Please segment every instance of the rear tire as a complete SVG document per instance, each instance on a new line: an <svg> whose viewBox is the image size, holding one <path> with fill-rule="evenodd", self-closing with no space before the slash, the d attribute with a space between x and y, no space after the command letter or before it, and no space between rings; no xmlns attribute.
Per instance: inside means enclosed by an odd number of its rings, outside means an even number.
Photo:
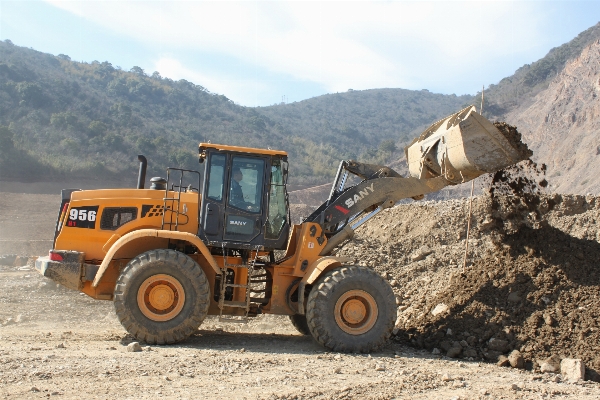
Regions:
<svg viewBox="0 0 600 400"><path fill-rule="evenodd" d="M172 250L161 249L146 252L132 259L126 266L117 280L114 299L115 310L118 318L125 329L137 339L149 344L170 344L184 340L196 331L206 316L210 302L210 291L205 273L196 262L186 255Z"/></svg>
<svg viewBox="0 0 600 400"><path fill-rule="evenodd" d="M383 346L389 338L393 329L396 317L396 309L394 293L389 283L371 269L359 266L346 266L337 268L323 275L313 287L309 295L306 315L309 329L314 338L325 347L334 351L343 352L370 352Z"/></svg>
<svg viewBox="0 0 600 400"><path fill-rule="evenodd" d="M311 335L306 316L304 315L297 314L293 315L290 315L290 320L292 324L297 330L297 331L303 335Z"/></svg>

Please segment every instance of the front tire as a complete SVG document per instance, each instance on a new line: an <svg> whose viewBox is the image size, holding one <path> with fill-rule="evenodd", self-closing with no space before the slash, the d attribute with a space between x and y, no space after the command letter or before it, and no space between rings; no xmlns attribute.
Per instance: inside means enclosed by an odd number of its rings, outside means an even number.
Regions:
<svg viewBox="0 0 600 400"><path fill-rule="evenodd" d="M393 329L396 317L396 309L394 293L389 283L371 269L359 266L343 266L326 273L311 290L308 300L306 317L311 334L321 344L331 350L341 352L370 352L383 346L390 336Z"/></svg>
<svg viewBox="0 0 600 400"><path fill-rule="evenodd" d="M198 264L186 255L172 250L161 249L146 252L132 259L126 266L117 280L114 299L115 310L118 318L125 329L137 339L149 344L170 344L184 340L196 331L206 316L210 302L210 291L206 276Z"/></svg>

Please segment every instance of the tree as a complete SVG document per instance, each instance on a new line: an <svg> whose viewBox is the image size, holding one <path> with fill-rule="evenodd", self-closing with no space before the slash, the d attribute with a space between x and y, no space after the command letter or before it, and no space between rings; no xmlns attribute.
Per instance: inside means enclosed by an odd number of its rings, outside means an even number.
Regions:
<svg viewBox="0 0 600 400"><path fill-rule="evenodd" d="M131 72L141 76L146 76L145 72L141 67L137 66L133 66L130 71Z"/></svg>
<svg viewBox="0 0 600 400"><path fill-rule="evenodd" d="M106 132L108 128L106 124L100 121L93 121L89 124L88 128L90 132L90 136L94 137L97 136L101 136Z"/></svg>
<svg viewBox="0 0 600 400"><path fill-rule="evenodd" d="M381 142L379 146L379 150L385 153L390 153L391 156L396 150L397 152L397 147L394 140L393 139L389 139Z"/></svg>

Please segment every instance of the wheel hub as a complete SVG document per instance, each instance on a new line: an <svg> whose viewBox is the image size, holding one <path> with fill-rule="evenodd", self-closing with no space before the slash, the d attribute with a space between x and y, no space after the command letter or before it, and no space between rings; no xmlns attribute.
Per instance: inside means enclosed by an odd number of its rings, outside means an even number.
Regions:
<svg viewBox="0 0 600 400"><path fill-rule="evenodd" d="M358 335L366 333L374 326L377 319L378 311L377 304L372 296L368 293L362 290L351 290L341 295L337 301L335 307L335 319L338 326L345 332L354 335Z"/></svg>
<svg viewBox="0 0 600 400"><path fill-rule="evenodd" d="M185 293L183 288L179 281L170 275L162 274L157 274L146 279L139 288L137 298L140 311L148 318L154 321L167 321L172 319L179 314L185 302Z"/></svg>

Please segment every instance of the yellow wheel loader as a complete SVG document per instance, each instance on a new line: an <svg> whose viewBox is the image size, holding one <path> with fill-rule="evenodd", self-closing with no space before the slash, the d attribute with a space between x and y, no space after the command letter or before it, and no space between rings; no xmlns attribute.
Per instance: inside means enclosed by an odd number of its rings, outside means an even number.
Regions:
<svg viewBox="0 0 600 400"><path fill-rule="evenodd" d="M286 187L288 167L286 152L203 143L199 144L199 161L204 164L203 173L169 167L166 178L152 178L150 188L145 188L146 159L140 155L140 171L137 189L63 190L53 247L48 256L36 260L36 270L66 287L80 291L95 299L113 301L118 318L126 330L139 340L151 344L168 344L184 340L197 330L207 315L218 315L222 321L243 322L259 314L288 315L300 333L312 336L327 349L346 352L369 352L383 345L389 337L395 324L396 310L394 294L389 283L368 267L353 265L353 260L334 256L334 250L352 237L353 231L377 213L404 198L419 199L448 185L458 184L515 163L526 157L492 124L469 107L432 125L406 149L411 177L404 178L390 168L351 161L341 162L328 199L300 224L291 225Z"/></svg>

